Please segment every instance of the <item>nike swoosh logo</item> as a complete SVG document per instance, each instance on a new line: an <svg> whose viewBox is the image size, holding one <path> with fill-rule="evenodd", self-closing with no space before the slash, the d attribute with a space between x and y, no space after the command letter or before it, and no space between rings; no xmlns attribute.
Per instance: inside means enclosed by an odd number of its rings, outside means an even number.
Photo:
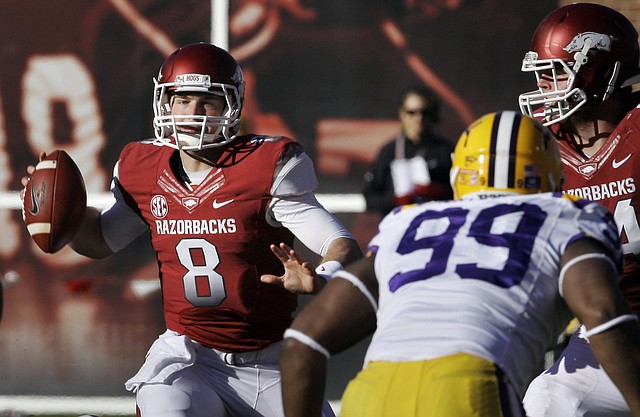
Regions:
<svg viewBox="0 0 640 417"><path fill-rule="evenodd" d="M32 203L32 207L28 210L33 216L37 216L39 214L40 208L38 202L38 197L34 189L34 184L30 184L32 185L30 193Z"/></svg>
<svg viewBox="0 0 640 417"><path fill-rule="evenodd" d="M234 201L233 199L221 202L217 202L217 199L214 199L212 206L215 209L217 209L222 207Z"/></svg>
<svg viewBox="0 0 640 417"><path fill-rule="evenodd" d="M618 168L626 162L632 155L633 154L629 154L628 156L623 159L619 161L613 160L612 163L613 168L616 169Z"/></svg>

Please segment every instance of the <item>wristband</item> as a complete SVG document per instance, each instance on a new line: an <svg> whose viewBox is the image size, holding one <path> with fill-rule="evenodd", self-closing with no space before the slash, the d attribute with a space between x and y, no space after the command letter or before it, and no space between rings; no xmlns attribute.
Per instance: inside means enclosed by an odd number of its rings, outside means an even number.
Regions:
<svg viewBox="0 0 640 417"><path fill-rule="evenodd" d="M333 261L328 261L321 264L315 269L316 274L322 278L326 281L329 281L335 272L340 271L344 269L343 265L340 262L331 260Z"/></svg>

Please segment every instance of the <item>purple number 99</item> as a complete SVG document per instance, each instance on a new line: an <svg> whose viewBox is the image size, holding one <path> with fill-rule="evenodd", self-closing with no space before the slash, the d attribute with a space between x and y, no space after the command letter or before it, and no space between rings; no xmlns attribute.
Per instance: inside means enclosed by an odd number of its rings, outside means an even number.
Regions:
<svg viewBox="0 0 640 417"><path fill-rule="evenodd" d="M456 276L465 279L476 279L485 281L504 288L508 288L519 283L523 278L529 263L536 237L548 214L538 206L524 203L519 205L501 204L483 209L471 222L466 239L474 239L480 246L505 248L508 253L507 259L500 269L484 268L479 266L477 262L460 263L454 266ZM432 249L431 257L421 269L399 272L390 279L389 286L392 292L409 283L430 278L444 273L455 249L456 237L460 238L460 229L468 220L469 210L456 207L439 211L431 210L425 211L413 219L399 243L396 252L402 256L423 249ZM433 230L426 232L419 227L426 221L441 221L449 221L446 230L437 233ZM504 216L509 216L501 220L512 225L511 231L492 232L492 227L496 220ZM461 253L456 259L469 259L469 254ZM485 252L481 252L477 255L482 256Z"/></svg>

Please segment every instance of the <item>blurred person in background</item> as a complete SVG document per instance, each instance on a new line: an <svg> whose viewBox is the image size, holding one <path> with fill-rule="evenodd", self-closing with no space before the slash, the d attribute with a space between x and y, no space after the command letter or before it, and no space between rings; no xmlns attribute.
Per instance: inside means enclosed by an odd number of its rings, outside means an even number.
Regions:
<svg viewBox="0 0 640 417"><path fill-rule="evenodd" d="M450 199L452 195L449 183L449 171L451 167L451 154L453 147L448 141L434 132L434 127L439 121L440 104L436 96L427 88L418 86L408 88L401 93L398 105L398 115L401 130L394 139L383 146L365 176L365 186L363 192L366 202L367 210L385 215L395 207L406 204L435 200L443 200Z"/></svg>

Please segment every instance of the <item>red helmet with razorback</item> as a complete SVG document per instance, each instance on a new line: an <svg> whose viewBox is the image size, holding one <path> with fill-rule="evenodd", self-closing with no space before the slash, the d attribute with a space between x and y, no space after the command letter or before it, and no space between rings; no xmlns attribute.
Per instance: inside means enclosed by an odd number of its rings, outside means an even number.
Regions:
<svg viewBox="0 0 640 417"><path fill-rule="evenodd" d="M557 9L544 18L534 33L530 50L525 56L522 66L522 71L535 73L538 82L545 75L555 88L547 90L539 89L521 94L519 98L520 107L523 113L544 120L545 126L562 121L581 108L598 105L607 99L618 89L629 87L633 84L640 82L638 34L632 23L622 14L606 6L589 3L575 3ZM566 87L558 84L558 76L569 76Z"/></svg>
<svg viewBox="0 0 640 417"><path fill-rule="evenodd" d="M164 145L186 150L197 150L224 145L234 140L240 129L240 119L244 98L244 78L240 67L236 61L227 51L214 45L205 43L195 43L181 47L170 55L161 66L157 79L154 79L154 127L156 139ZM222 116L193 115L172 115L170 109L170 96L176 93L205 93L217 95L224 98L226 104ZM181 132L179 126L197 126L199 133L195 134Z"/></svg>

